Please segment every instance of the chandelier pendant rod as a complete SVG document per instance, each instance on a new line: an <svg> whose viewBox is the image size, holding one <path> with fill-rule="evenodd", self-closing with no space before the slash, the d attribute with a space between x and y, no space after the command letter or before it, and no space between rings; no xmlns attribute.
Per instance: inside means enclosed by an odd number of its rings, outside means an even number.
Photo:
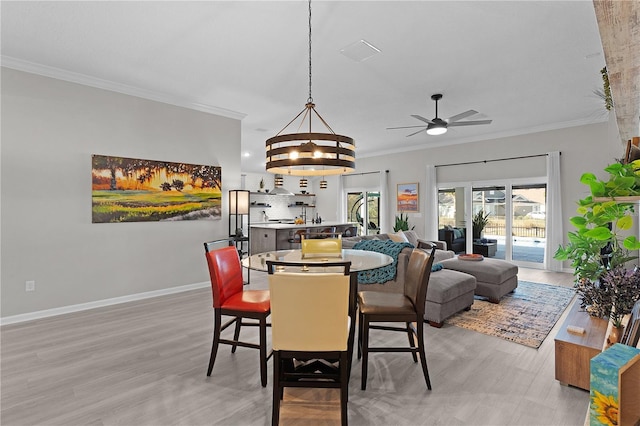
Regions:
<svg viewBox="0 0 640 426"><path fill-rule="evenodd" d="M313 104L312 91L312 17L311 0L309 0L308 4L309 16L308 21L309 31L308 35L309 39L308 49L309 55L309 63L308 61L309 69L309 94L307 104ZM311 134L311 127L309 130ZM310 125L311 126L311 122Z"/></svg>

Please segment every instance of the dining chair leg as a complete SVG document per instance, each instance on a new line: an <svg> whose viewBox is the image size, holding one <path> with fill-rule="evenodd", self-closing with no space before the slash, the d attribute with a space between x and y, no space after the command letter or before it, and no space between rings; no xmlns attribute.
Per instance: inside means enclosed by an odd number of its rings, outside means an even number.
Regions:
<svg viewBox="0 0 640 426"><path fill-rule="evenodd" d="M425 353L424 336L423 322L418 321L416 325L416 331L418 343L419 354L423 371L424 376L427 386L428 390L432 390L431 382L430 381Z"/></svg>
<svg viewBox="0 0 640 426"><path fill-rule="evenodd" d="M368 352L369 330L369 322L367 316L363 314L362 329L362 369L361 386L361 390L366 390L366 386L368 365Z"/></svg>
<svg viewBox="0 0 640 426"><path fill-rule="evenodd" d="M359 312L358 319L358 328L357 357L359 359L361 359L362 355L362 327L364 319L363 318L363 314Z"/></svg>
<svg viewBox="0 0 640 426"><path fill-rule="evenodd" d="M209 364L207 372L207 376L211 376L212 370L214 366L215 361L219 345L220 336L221 330L221 323L222 319L219 310L215 309L214 312L214 320L213 339L211 352Z"/></svg>
<svg viewBox="0 0 640 426"><path fill-rule="evenodd" d="M412 329L411 328L411 324L410 322L406 322L406 330L408 338L410 348L415 349L416 347ZM417 363L418 361L417 356L415 351L412 351L411 354L414 362Z"/></svg>
<svg viewBox="0 0 640 426"><path fill-rule="evenodd" d="M348 411L347 407L348 401L348 389L349 363L347 354L342 353L340 357L339 366L340 364L340 372L341 388L340 392L341 406L341 426L348 426Z"/></svg>
<svg viewBox="0 0 640 426"><path fill-rule="evenodd" d="M240 317L236 317L235 322L234 336L233 339L236 343L238 341L240 333L240 331L242 323L242 318ZM232 344L232 351L230 352L235 353L237 346L235 343L233 346Z"/></svg>
<svg viewBox="0 0 640 426"><path fill-rule="evenodd" d="M260 367L261 381L262 387L266 387L267 383L267 359L266 336L266 317L262 317L259 321L260 337L259 336L260 347L259 351L260 361Z"/></svg>
<svg viewBox="0 0 640 426"><path fill-rule="evenodd" d="M279 351L273 351L273 384L272 407L272 426L275 426L279 424L280 402L282 395L282 390L280 386L280 356Z"/></svg>

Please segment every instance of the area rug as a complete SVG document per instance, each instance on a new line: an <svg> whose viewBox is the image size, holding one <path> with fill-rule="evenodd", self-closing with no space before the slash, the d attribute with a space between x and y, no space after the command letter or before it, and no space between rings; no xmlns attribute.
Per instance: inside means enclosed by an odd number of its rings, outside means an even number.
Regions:
<svg viewBox="0 0 640 426"><path fill-rule="evenodd" d="M469 311L463 311L445 320L449 324L497 337L538 349L575 295L575 290L571 288L524 281L519 281L516 289L502 298L499 304L493 304L480 297L476 296L474 303Z"/></svg>

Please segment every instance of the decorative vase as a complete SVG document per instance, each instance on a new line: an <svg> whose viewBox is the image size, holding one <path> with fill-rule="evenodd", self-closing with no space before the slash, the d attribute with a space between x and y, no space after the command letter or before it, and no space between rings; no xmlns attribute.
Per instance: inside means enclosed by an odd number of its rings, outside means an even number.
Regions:
<svg viewBox="0 0 640 426"><path fill-rule="evenodd" d="M612 325L611 329L607 337L607 347L609 347L621 341L623 334L624 327L623 326L619 326L617 327Z"/></svg>

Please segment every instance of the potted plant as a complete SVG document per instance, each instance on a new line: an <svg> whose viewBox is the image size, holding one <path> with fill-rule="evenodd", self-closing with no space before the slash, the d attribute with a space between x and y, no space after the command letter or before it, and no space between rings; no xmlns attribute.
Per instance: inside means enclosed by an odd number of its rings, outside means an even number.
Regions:
<svg viewBox="0 0 640 426"><path fill-rule="evenodd" d="M607 341L609 345L619 342L622 336L623 326L622 322L625 315L630 314L636 301L640 299L640 271L637 267L632 269L619 265L604 272L597 282L579 281L576 286L578 293L582 295L583 302L591 315L602 318L610 318L612 329Z"/></svg>
<svg viewBox="0 0 640 426"><path fill-rule="evenodd" d="M395 218L394 232L403 231L409 231L408 214L404 216L404 213L400 213L400 216L396 215ZM413 230L416 227L414 226L410 228Z"/></svg>
<svg viewBox="0 0 640 426"><path fill-rule="evenodd" d="M584 173L579 181L590 187L591 195L578 201L577 215L569 220L577 230L568 233L568 244L558 248L554 257L558 260L570 260L576 279L575 289L581 297L581 307L593 316L610 318L614 326L619 326L622 318L627 312L627 303L640 299L640 286L636 283L638 272L634 269L628 272L624 265L637 257L629 252L640 249L640 243L635 236L624 236L624 231L630 230L633 224L634 202L632 198L640 194L640 160L628 164L614 163L603 169L609 174L608 181L599 180L593 173Z"/></svg>
<svg viewBox="0 0 640 426"><path fill-rule="evenodd" d="M485 213L481 208L473 217L472 220L472 231L474 240L478 240L482 238L482 233L484 229L488 223L488 219L490 212Z"/></svg>

